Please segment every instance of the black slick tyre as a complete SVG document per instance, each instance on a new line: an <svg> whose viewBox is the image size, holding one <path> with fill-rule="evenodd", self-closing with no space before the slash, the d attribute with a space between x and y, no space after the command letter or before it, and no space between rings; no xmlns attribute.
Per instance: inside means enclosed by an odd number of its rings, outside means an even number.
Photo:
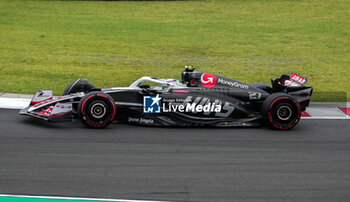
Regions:
<svg viewBox="0 0 350 202"><path fill-rule="evenodd" d="M287 94L283 93L275 93L266 98L262 106L261 111L262 116L265 123L275 129L283 130L287 130L292 128L297 125L300 119L301 115L301 111L299 103L292 97Z"/></svg>
<svg viewBox="0 0 350 202"><path fill-rule="evenodd" d="M79 116L82 122L89 127L94 128L102 128L106 127L110 124L111 124L115 116L116 108L114 102L114 101L110 95L100 92L92 92L87 94L81 99L79 104L78 109Z"/></svg>

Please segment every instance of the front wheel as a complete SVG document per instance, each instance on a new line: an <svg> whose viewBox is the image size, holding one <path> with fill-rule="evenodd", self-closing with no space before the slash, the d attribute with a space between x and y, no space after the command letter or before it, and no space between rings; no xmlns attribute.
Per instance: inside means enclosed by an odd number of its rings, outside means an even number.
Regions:
<svg viewBox="0 0 350 202"><path fill-rule="evenodd" d="M292 97L290 95L282 93L277 93L271 95L267 97L263 104L261 109L261 113L263 117L264 122L270 126L275 129L286 130L293 128L299 121L301 116L301 112L299 103Z"/></svg>
<svg viewBox="0 0 350 202"><path fill-rule="evenodd" d="M103 128L109 125L113 121L115 114L115 105L113 100L111 96L107 94L100 92L91 92L84 96L80 101L78 108L79 115L82 122L89 127L96 128Z"/></svg>

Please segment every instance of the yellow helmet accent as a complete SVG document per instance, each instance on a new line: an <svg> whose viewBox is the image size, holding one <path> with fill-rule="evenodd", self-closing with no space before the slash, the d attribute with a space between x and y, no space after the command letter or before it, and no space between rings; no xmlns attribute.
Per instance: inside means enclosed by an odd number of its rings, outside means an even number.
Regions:
<svg viewBox="0 0 350 202"><path fill-rule="evenodd" d="M189 70L193 70L194 68L195 67L191 66L186 65L185 68Z"/></svg>

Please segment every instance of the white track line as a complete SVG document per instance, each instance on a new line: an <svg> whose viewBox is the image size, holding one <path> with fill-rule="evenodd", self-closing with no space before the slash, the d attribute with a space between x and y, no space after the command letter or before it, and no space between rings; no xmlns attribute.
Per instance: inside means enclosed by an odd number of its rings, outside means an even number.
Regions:
<svg viewBox="0 0 350 202"><path fill-rule="evenodd" d="M0 97L0 108L13 109L22 109L29 105L31 99L18 98L6 98Z"/></svg>
<svg viewBox="0 0 350 202"><path fill-rule="evenodd" d="M328 116L324 116L316 117L318 116L314 117L301 117L301 119L305 119L318 120L323 120L321 119L326 120L324 119L333 120L345 120L350 119L350 117L346 115L345 116L339 117Z"/></svg>
<svg viewBox="0 0 350 202"><path fill-rule="evenodd" d="M20 195L4 194L0 194L0 197L8 197L19 198L23 198L42 199L57 199L72 200L76 200L95 201L99 201L118 202L167 202L165 201L161 201L143 200L136 200L118 199L110 199L96 198L92 198L74 197L68 197L50 196L45 196L27 195Z"/></svg>

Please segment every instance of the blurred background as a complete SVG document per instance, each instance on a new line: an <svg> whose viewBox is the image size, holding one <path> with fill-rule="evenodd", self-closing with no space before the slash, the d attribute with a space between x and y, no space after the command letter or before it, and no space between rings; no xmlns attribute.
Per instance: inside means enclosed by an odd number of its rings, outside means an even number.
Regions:
<svg viewBox="0 0 350 202"><path fill-rule="evenodd" d="M350 81L350 0L300 0L296 1L278 0L249 0L167 1L44 1L0 0L0 92L26 93L31 94L40 89L53 89L56 95L60 95L68 84L78 78L86 78L97 87L127 86L141 76L149 76L180 79L180 74L186 64L198 67L197 71L208 72L234 78L248 84L256 82L270 83L270 79L294 72L308 78L308 86L315 86L315 92L312 101L349 101Z"/></svg>

